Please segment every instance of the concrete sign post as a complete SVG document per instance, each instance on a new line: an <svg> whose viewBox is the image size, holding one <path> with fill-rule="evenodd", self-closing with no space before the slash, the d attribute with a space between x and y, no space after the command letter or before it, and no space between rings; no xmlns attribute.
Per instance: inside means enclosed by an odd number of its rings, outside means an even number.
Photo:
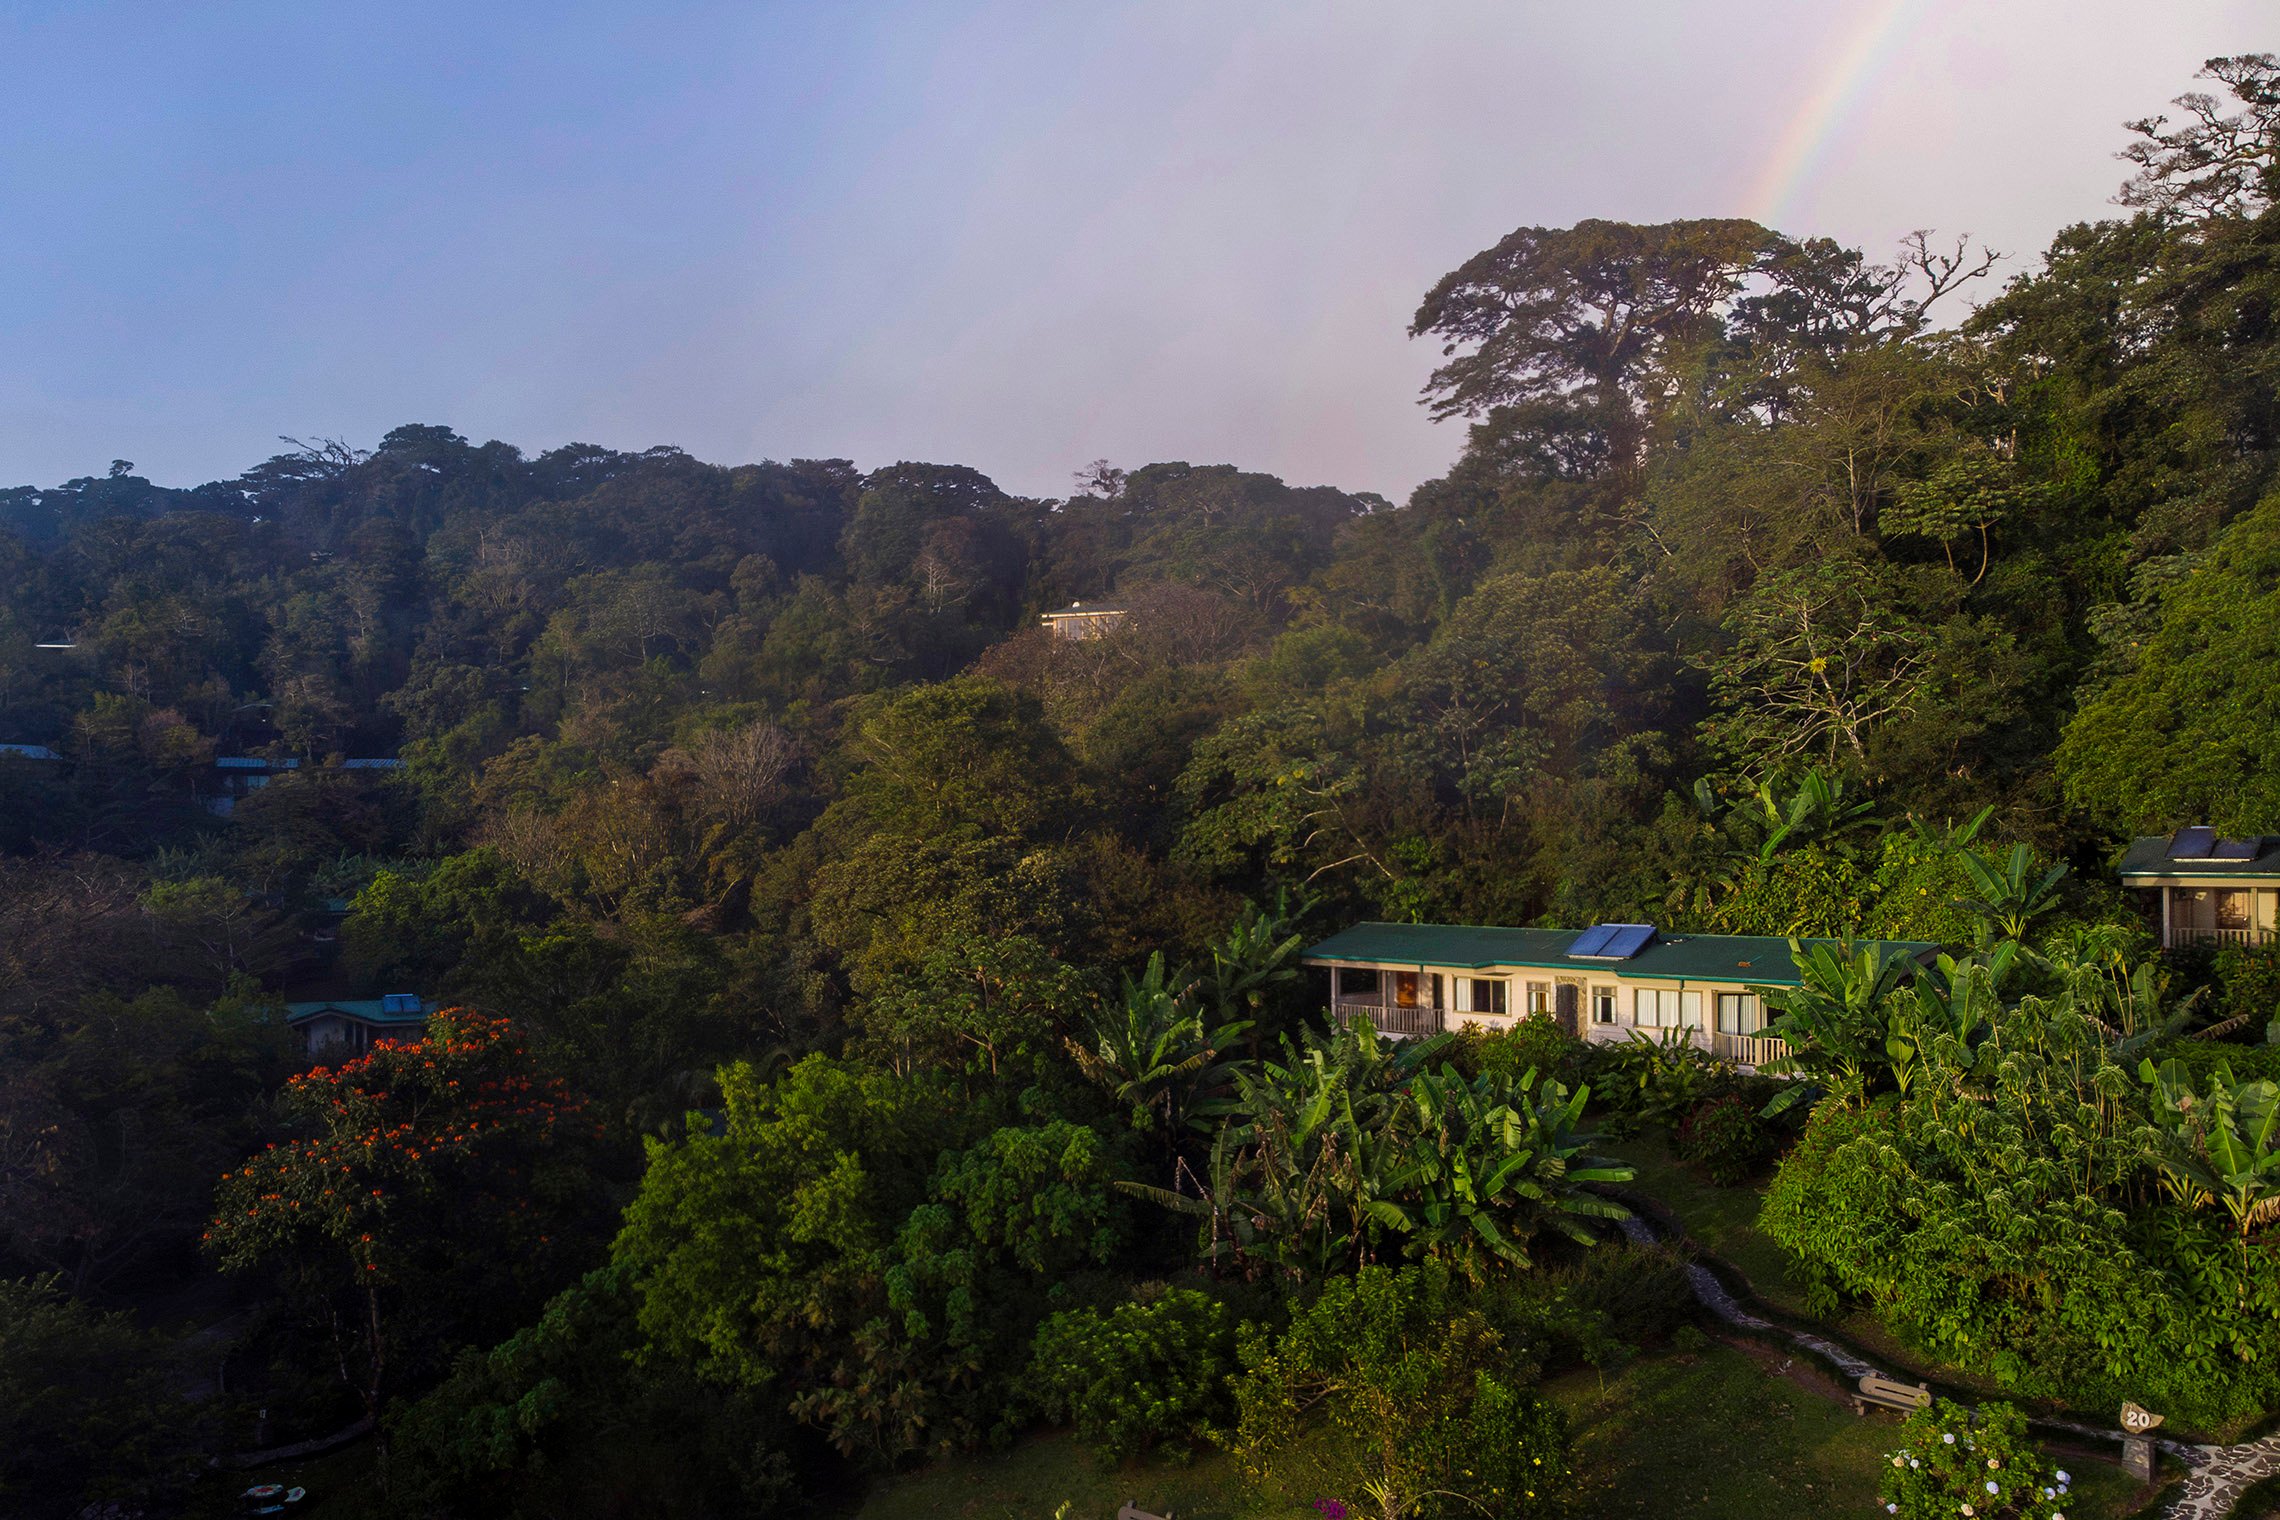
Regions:
<svg viewBox="0 0 2280 1520"><path fill-rule="evenodd" d="M2164 1417L2153 1413L2130 1400L2122 1406L2121 1425L2125 1434L2123 1444L2123 1464L2127 1472L2141 1484L2150 1485L2154 1482L2154 1448L2150 1432L2163 1423Z"/></svg>

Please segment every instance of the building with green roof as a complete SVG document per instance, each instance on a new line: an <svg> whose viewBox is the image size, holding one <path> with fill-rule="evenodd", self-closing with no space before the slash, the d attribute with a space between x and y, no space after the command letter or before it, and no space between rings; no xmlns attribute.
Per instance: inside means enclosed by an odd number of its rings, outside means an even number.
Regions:
<svg viewBox="0 0 2280 1520"><path fill-rule="evenodd" d="M315 1061L348 1060L367 1053L375 1042L385 1039L420 1039L429 1017L438 1010L435 1000L408 993L394 993L375 998L286 1003L286 1024L297 1038L302 1052Z"/></svg>
<svg viewBox="0 0 2280 1520"><path fill-rule="evenodd" d="M2125 852L2117 870L2124 887L2156 896L2163 947L2174 948L2200 943L2264 944L2280 936L2280 836L2264 835L2224 838L2206 826L2189 826L2168 835L2135 839Z"/></svg>
<svg viewBox="0 0 2280 1520"><path fill-rule="evenodd" d="M1698 1044L1740 1064L1754 1066L1780 1055L1780 1041L1766 1036L1762 990L1799 984L1789 939L1766 936L1663 934L1651 925L1601 925L1583 930L1370 922L1353 926L1309 948L1302 962L1329 972L1330 1013L1340 1023L1366 1017L1380 1031L1398 1037L1428 1035L1470 1025L1501 1029L1530 1014L1550 1015L1580 1039L1607 1040L1684 1028ZM1857 941L1885 955L1928 965L1941 947L1923 942Z"/></svg>

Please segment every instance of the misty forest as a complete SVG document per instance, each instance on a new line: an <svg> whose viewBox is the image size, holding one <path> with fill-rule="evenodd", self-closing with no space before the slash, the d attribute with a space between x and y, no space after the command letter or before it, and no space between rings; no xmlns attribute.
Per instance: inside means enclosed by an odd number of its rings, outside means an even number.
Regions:
<svg viewBox="0 0 2280 1520"><path fill-rule="evenodd" d="M2251 1443L2280 1410L2280 950L2267 891L2188 936L2120 872L2133 840L2280 837L2280 61L2221 58L2168 113L2135 123L2114 206L2031 254L1939 232L1865 252L1739 220L1522 226L1421 291L1409 336L1435 359L1422 403L1463 442L1457 463L1402 502L1210 463L1098 461L1057 501L1013 496L959 463L703 462L676 448L523 450L417 422L368 440L294 438L232 480L162 489L125 461L65 484L0 490L0 1512L33 1517L243 1514L252 1496L348 1517L861 1516L1361 1516L2152 1514L2198 1481L2190 1453ZM1597 926L1775 940L1759 1055L1741 1062L1676 1028L1593 1030L1516 999L1414 1039L1336 1013L1346 974L1305 960L1355 926ZM1825 1334L1938 1398L1856 1417L1849 1382L1784 1337ZM2098 1440L2126 1399L2165 1417L2152 1487ZM1749 1333L1702 1307L1694 1265L1775 1328Z"/></svg>

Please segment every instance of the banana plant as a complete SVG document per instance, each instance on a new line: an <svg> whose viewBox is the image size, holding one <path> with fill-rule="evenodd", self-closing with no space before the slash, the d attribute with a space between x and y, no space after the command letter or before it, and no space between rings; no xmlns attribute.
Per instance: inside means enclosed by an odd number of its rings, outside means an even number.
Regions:
<svg viewBox="0 0 2280 1520"><path fill-rule="evenodd" d="M1291 929L1293 916L1286 893L1280 893L1272 910L1247 902L1236 921L1210 949L1210 965L1201 982L1208 1001L1223 1021L1246 1020L1255 1023L1270 1011L1276 994L1297 980L1305 936Z"/></svg>
<svg viewBox="0 0 2280 1520"><path fill-rule="evenodd" d="M2196 1090L2190 1073L2174 1059L2155 1066L2150 1059L2140 1061L2139 1076L2151 1090L2156 1109L2165 1126L2158 1159L2179 1194L2195 1204L2213 1200L2222 1204L2232 1219L2244 1254L2250 1233L2280 1217L2280 1085L2265 1079L2235 1080L2228 1063L2220 1063L2210 1075L2206 1092Z"/></svg>
<svg viewBox="0 0 2280 1520"><path fill-rule="evenodd" d="M1784 1041L1786 1055L1763 1066L1769 1073L1805 1076L1811 1080L1788 1085L1763 1111L1769 1117L1833 1091L1848 1105L1862 1101L1880 1078L1895 1078L1891 1045L1891 999L1911 967L1907 957L1875 944L1840 947L1821 942L1807 948L1793 938L1789 949L1800 979L1798 986L1760 989L1769 1009L1777 1011L1767 1030Z"/></svg>
<svg viewBox="0 0 2280 1520"><path fill-rule="evenodd" d="M1118 998L1096 1010L1083 1033L1064 1042L1081 1072L1129 1107L1133 1129L1158 1128L1174 1139L1192 1126L1192 1101L1219 1076L1217 1057L1249 1026L1243 1021L1208 1029L1194 998L1194 984L1169 974L1161 952L1151 956L1140 978L1124 977Z"/></svg>
<svg viewBox="0 0 2280 1520"><path fill-rule="evenodd" d="M1571 1093L1550 1077L1538 1088L1533 1070L1511 1087L1487 1073L1468 1083L1447 1067L1415 1077L1404 1092L1396 1115L1403 1159L1384 1218L1405 1236L1410 1255L1442 1260L1470 1281L1482 1282L1499 1262L1527 1268L1529 1239L1545 1227L1587 1244L1592 1238L1583 1220L1624 1218L1628 1211L1609 1199L1583 1190L1586 1183L1629 1181L1633 1169L1589 1154L1590 1138L1576 1131L1588 1089Z"/></svg>
<svg viewBox="0 0 2280 1520"><path fill-rule="evenodd" d="M2025 844L2015 844L1999 868L1970 850L1955 856L1978 895L1955 904L1980 918L1982 938L2022 942L2032 921L2057 906L2057 888L2070 869L2063 861L2038 874L2033 869L2033 856Z"/></svg>
<svg viewBox="0 0 2280 1520"><path fill-rule="evenodd" d="M2007 942L1988 955L1957 960L1945 954L1938 956L1936 974L1919 975L1908 987L1908 997L1895 1011L1883 1044L1896 1090L1907 1096L1940 1040L1953 1043L1945 1064L1969 1070L1981 1046L1992 1035L2003 1004L1999 989L2018 958L2019 946Z"/></svg>

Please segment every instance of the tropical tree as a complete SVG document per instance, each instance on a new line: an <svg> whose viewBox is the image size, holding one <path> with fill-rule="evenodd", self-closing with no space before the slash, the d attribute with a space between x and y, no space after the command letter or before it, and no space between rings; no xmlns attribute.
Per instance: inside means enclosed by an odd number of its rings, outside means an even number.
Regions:
<svg viewBox="0 0 2280 1520"><path fill-rule="evenodd" d="M381 1043L367 1056L299 1076L287 1084L282 1103L299 1133L256 1154L220 1180L205 1244L227 1271L274 1265L331 1329L342 1374L370 1419L377 1419L393 1367L406 1358L393 1330L399 1309L415 1305L426 1319L439 1301L473 1310L512 1308L507 1286L542 1287L549 1265L569 1255L566 1228L588 1201L589 1175L566 1142L575 1137L581 1103L559 1082L533 1070L520 1038L506 1021L449 1008L432 1017L423 1039Z"/></svg>

